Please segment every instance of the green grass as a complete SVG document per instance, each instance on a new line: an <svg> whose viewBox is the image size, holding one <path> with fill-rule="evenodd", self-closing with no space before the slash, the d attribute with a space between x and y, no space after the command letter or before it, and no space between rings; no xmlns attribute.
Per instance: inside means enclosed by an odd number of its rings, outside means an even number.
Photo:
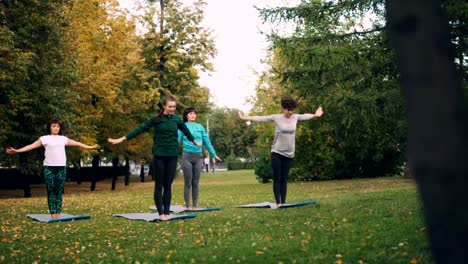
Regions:
<svg viewBox="0 0 468 264"><path fill-rule="evenodd" d="M98 182L96 192L89 192L89 183L67 183L64 198L64 213L93 215L91 219L72 222L40 223L26 218L26 213L47 213L44 185L33 186L33 198L6 198L22 196L22 191L0 191L0 263L56 263L60 262L103 263L283 263L432 263L421 215L420 204L414 184L410 179L395 178L289 183L288 203L315 200L319 204L303 207L277 210L236 208L235 205L273 200L271 184L258 184L251 170L239 171L219 171L213 174L202 174L200 200L199 205L206 207L221 207L221 211L198 213L196 218L179 221L150 223L143 221L130 221L124 218L112 217L113 213L138 212L149 212L149 207L153 202L153 182L139 183L136 176L126 188L120 179L116 191L110 191L110 182ZM180 176L173 184L173 204L183 204L182 188L183 184Z"/></svg>

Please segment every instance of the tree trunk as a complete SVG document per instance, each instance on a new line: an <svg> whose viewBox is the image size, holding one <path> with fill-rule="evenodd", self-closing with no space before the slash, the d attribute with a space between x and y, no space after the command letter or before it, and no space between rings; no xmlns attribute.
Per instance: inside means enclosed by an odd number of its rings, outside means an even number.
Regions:
<svg viewBox="0 0 468 264"><path fill-rule="evenodd" d="M144 182L145 181L144 176L145 178L144 171L144 164L141 165L140 174L140 182Z"/></svg>
<svg viewBox="0 0 468 264"><path fill-rule="evenodd" d="M93 155L92 166L91 181L91 191L94 191L96 187L96 180L98 176L100 159L99 155L95 155L94 157Z"/></svg>
<svg viewBox="0 0 468 264"><path fill-rule="evenodd" d="M29 176L20 169L20 171L19 169L21 185L23 186L24 196L26 198L32 197L31 196L31 192ZM20 167L25 168L28 162L28 154L26 153L20 153L19 156L19 161Z"/></svg>
<svg viewBox="0 0 468 264"><path fill-rule="evenodd" d="M30 198L31 196L31 190L28 178L29 178L28 175L23 174L22 177L24 179L23 184L24 197L26 198Z"/></svg>
<svg viewBox="0 0 468 264"><path fill-rule="evenodd" d="M79 159L78 162L78 166L79 166L76 171L77 183L77 184L81 184L82 182L80 169L81 167L81 159Z"/></svg>
<svg viewBox="0 0 468 264"><path fill-rule="evenodd" d="M125 186L128 186L129 184L130 169L129 158L127 155L125 158L126 163L125 161Z"/></svg>
<svg viewBox="0 0 468 264"><path fill-rule="evenodd" d="M147 173L151 176L151 180L154 181L154 172L153 174L154 167L152 161L151 162L149 166L149 173Z"/></svg>
<svg viewBox="0 0 468 264"><path fill-rule="evenodd" d="M118 180L118 176L119 170L118 172L119 158L117 157L112 160L113 169L112 172L112 185L111 190L115 190L116 186L117 178Z"/></svg>
<svg viewBox="0 0 468 264"><path fill-rule="evenodd" d="M164 16L165 2L164 0L160 0L160 6L161 10L160 17L160 32L163 32L164 28Z"/></svg>
<svg viewBox="0 0 468 264"><path fill-rule="evenodd" d="M466 191L468 184L468 139L467 118L461 80L454 62L454 52L449 39L448 22L442 12L440 0L387 0L386 7L390 37L396 52L403 95L406 102L408 125L408 158L411 170L417 182L423 205L424 214L433 256L436 263L468 263L468 198Z"/></svg>

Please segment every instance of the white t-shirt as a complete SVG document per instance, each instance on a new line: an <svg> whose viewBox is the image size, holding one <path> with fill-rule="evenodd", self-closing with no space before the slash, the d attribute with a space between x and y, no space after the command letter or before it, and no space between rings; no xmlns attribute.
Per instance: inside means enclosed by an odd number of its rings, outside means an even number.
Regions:
<svg viewBox="0 0 468 264"><path fill-rule="evenodd" d="M277 115L263 116L253 116L251 121L262 122L274 122L276 126L275 127L275 135L272 146L271 151L282 155L286 157L293 158L295 150L295 137L297 125L297 121L308 120L313 118L313 114L292 114L291 118L287 118L282 114L275 114Z"/></svg>
<svg viewBox="0 0 468 264"><path fill-rule="evenodd" d="M43 165L48 166L66 166L66 156L65 147L68 143L68 138L64 136L58 135L48 135L40 137L41 142L45 149L45 157Z"/></svg>

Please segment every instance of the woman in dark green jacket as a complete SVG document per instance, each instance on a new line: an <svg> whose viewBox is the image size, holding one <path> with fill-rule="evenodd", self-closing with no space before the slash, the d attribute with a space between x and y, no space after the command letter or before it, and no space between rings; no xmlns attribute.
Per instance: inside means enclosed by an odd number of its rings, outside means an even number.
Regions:
<svg viewBox="0 0 468 264"><path fill-rule="evenodd" d="M152 172L155 180L154 198L157 209L160 216L161 220L168 220L170 215L171 191L171 186L175 176L177 163L178 151L178 130L182 131L187 138L195 144L200 145L195 141L193 136L179 116L175 115L176 105L176 100L173 96L167 95L163 99L161 112L157 115L150 118L139 126L120 138L116 139L109 138L108 141L113 144L118 144L122 142L133 138L153 127L153 145L152 149L154 157L153 162L154 168Z"/></svg>

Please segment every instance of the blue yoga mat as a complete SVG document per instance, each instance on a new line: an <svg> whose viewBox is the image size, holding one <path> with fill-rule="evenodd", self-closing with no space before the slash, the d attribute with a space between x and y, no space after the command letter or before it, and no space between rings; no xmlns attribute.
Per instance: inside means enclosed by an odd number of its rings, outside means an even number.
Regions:
<svg viewBox="0 0 468 264"><path fill-rule="evenodd" d="M150 222L153 222L162 221L158 213L126 213L122 214L113 214L113 216L126 218L130 220L142 220ZM194 218L197 216L194 214L174 215L171 214L169 219L165 221L181 220L182 219Z"/></svg>
<svg viewBox="0 0 468 264"><path fill-rule="evenodd" d="M236 207L243 208L263 208L280 209L284 209L288 208L304 206L309 205L316 204L316 201L304 201L306 202L302 202L290 204L285 204L281 206L278 207L276 203L266 202L256 203L241 205L240 205Z"/></svg>
<svg viewBox="0 0 468 264"><path fill-rule="evenodd" d="M175 213L188 212L200 212L215 211L219 211L222 209L218 208L197 208L192 210L185 207L181 205L171 205L170 207L170 211ZM149 207L151 208L149 209L156 210L157 210L155 205L153 205Z"/></svg>
<svg viewBox="0 0 468 264"><path fill-rule="evenodd" d="M87 219L91 218L91 216L89 215L76 215L64 214L60 214L60 216L61 217L52 219L50 214L27 214L26 216L35 220L42 222L52 223L53 222L69 221Z"/></svg>

